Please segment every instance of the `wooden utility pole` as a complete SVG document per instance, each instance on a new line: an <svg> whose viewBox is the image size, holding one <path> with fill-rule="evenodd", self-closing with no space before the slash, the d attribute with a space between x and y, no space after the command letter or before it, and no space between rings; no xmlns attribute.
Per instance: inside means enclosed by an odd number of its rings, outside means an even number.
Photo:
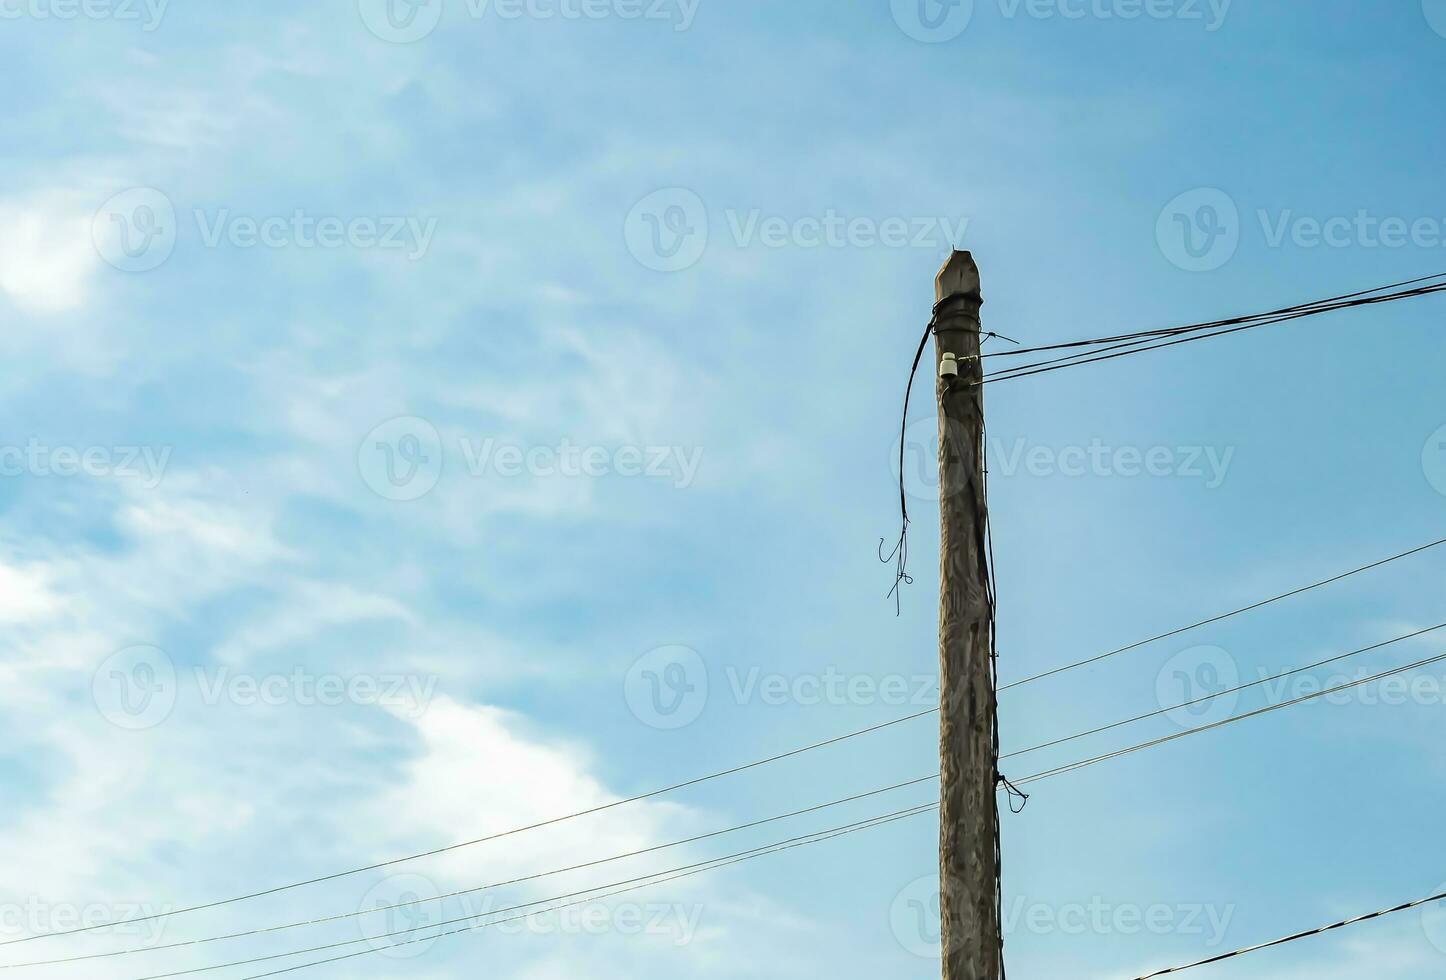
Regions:
<svg viewBox="0 0 1446 980"><path fill-rule="evenodd" d="M996 871L998 816L996 802L995 695L991 665L992 612L985 541L984 446L980 308L982 304L978 269L969 251L953 251L936 277L936 389L940 424L939 471L941 535L940 663L941 667L941 936L944 980L997 980L1001 974L1002 942Z"/></svg>

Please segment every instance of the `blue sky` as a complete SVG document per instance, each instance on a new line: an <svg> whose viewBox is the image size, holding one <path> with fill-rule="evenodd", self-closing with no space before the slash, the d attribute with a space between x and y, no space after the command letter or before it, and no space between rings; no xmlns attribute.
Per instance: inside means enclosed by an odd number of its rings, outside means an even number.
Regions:
<svg viewBox="0 0 1446 980"><path fill-rule="evenodd" d="M936 536L926 475L914 481L913 575L897 618L875 544L896 531L899 401L939 264L953 245L973 250L983 272L986 327L1033 345L1244 313L1446 270L1439 94L1446 71L1446 4L1176 0L764 2L729 0L252 3L225 10L192 4L2 0L0 248L0 939L211 900L392 858L583 808L910 713L932 697ZM1446 417L1439 386L1441 303L1429 297L988 388L1003 679L1044 670L1436 539L1446 521ZM1005 819L1008 960L1015 976L1128 977L1440 890L1445 675L1438 664L1406 699L1316 702L1038 784L1026 812ZM609 901L591 924L552 919L310 970L316 976L589 978L937 977L911 903L932 898L935 836L927 816ZM928 719L763 769L528 835L165 922L0 949L0 964L166 943L388 904L653 846L929 774L937 760ZM1247 680L1446 621L1438 596L1446 555L1430 552L1340 585L1003 695L1006 751L1157 708L1229 676ZM1431 909L1200 971L1224 979L1436 976L1446 961L1446 910ZM504 891L494 907L666 869L930 800L919 787L794 821ZM362 936L348 920L277 935L15 972L16 977L134 978ZM1196 724L1174 715L1018 760L1021 775ZM1348 678L1446 651L1437 633L1350 661ZM912 406L910 453L927 455L928 393ZM1155 451L1156 476L1129 464Z"/></svg>

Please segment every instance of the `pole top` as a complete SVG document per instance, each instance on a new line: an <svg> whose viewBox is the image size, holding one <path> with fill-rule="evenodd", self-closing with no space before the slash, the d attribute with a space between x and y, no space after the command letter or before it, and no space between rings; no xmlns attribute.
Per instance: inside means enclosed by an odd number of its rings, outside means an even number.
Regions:
<svg viewBox="0 0 1446 980"><path fill-rule="evenodd" d="M941 302L953 296L962 295L980 297L980 280L979 271L970 251L955 250L944 262L936 278L936 302Z"/></svg>

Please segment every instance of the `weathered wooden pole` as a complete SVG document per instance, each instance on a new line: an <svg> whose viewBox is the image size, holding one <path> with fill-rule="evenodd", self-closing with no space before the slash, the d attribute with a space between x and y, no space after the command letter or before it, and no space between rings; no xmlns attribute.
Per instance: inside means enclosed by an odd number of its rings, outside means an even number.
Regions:
<svg viewBox="0 0 1446 980"><path fill-rule="evenodd" d="M936 388L940 425L939 482L941 521L940 639L941 691L941 934L944 980L997 980L1001 973L1002 941L996 872L998 816L996 801L995 695L991 665L992 614L985 540L984 445L980 307L982 302L978 269L969 251L953 251L936 277Z"/></svg>

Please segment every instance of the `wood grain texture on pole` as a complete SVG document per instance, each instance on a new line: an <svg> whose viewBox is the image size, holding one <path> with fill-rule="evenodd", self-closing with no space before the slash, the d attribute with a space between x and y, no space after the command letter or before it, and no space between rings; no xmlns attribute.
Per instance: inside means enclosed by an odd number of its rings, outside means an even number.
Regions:
<svg viewBox="0 0 1446 980"><path fill-rule="evenodd" d="M985 537L984 453L980 307L982 303L978 270L970 252L954 251L936 278L936 337L935 380L939 414L939 485L941 520L940 641L941 697L941 935L944 980L997 980L1001 972L1002 947L996 877L997 806L994 731L996 705L991 666L991 605ZM947 353L958 360L958 378L941 377L939 366Z"/></svg>

